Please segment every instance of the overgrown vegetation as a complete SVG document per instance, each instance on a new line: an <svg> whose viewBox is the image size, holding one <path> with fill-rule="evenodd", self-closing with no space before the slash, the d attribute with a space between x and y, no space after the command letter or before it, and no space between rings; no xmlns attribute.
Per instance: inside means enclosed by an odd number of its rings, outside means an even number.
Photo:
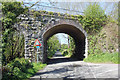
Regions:
<svg viewBox="0 0 120 80"><path fill-rule="evenodd" d="M3 54L2 58L2 62L4 66L5 65L10 61L16 58L17 57L23 57L24 53L24 37L21 33L16 30L17 29L13 27L14 23L18 22L17 16L18 16L23 13L26 9L25 10L22 6L22 3L18 2L2 2L2 11L4 15L4 17L2 19L2 51L3 49L2 53L3 51L2 56Z"/></svg>
<svg viewBox="0 0 120 80"><path fill-rule="evenodd" d="M120 58L118 58L118 55L120 55L119 53L94 53L96 54L91 54L87 57L89 58L84 59L85 62L89 62L98 63L113 63L120 64L119 60L120 62Z"/></svg>
<svg viewBox="0 0 120 80"><path fill-rule="evenodd" d="M62 51L62 55L66 57L71 57L73 53L74 52L70 52L71 49L65 49Z"/></svg>
<svg viewBox="0 0 120 80"><path fill-rule="evenodd" d="M60 52L64 51L64 50L68 49L68 44L61 44Z"/></svg>
<svg viewBox="0 0 120 80"><path fill-rule="evenodd" d="M47 51L48 55L48 58L50 58L54 55L56 51L60 49L60 44L58 39L55 35L51 37L50 38L47 42L48 53Z"/></svg>
<svg viewBox="0 0 120 80"><path fill-rule="evenodd" d="M78 20L79 20L83 27L86 31L89 35L91 33L92 34L96 32L99 32L103 26L104 25L107 23L107 17L104 10L102 9L98 3L91 3L91 4L87 6L87 7L84 11L84 16L78 16Z"/></svg>
<svg viewBox="0 0 120 80"><path fill-rule="evenodd" d="M63 56L68 56L69 52L68 50L63 50L62 53Z"/></svg>
<svg viewBox="0 0 120 80"><path fill-rule="evenodd" d="M80 16L80 20L79 20L81 24L82 24L84 29L87 31L88 35L88 43L89 47L88 51L89 55L87 59L83 60L89 62L104 62L102 63L107 62L118 63L118 53L114 53L118 51L118 34L117 27L118 29L116 22L115 23L113 22L109 22L112 21L108 19L112 19L107 17L109 16L106 16L104 10L102 10L102 8L97 3L93 3L91 4L86 8L85 13L84 11L85 16Z"/></svg>
<svg viewBox="0 0 120 80"><path fill-rule="evenodd" d="M62 52L63 56L67 57L71 57L74 52L75 48L75 43L74 39L70 36L68 34L69 38L68 36L69 42L68 44L62 44L61 46L61 50L60 51Z"/></svg>
<svg viewBox="0 0 120 80"><path fill-rule="evenodd" d="M70 42L69 46L70 44L70 46L68 50L69 50L69 55L67 55L71 57L74 52L75 54L75 40L70 36L69 35Z"/></svg>
<svg viewBox="0 0 120 80"><path fill-rule="evenodd" d="M48 50L47 48L48 52L47 50L48 56L48 58L54 57L52 56L57 52L55 51L60 51L63 55L63 56L67 57L71 57L74 52L75 47L75 43L73 38L72 37L68 35L70 37L66 38L69 39L69 45L67 44L60 44L60 43L57 37L56 36L55 34L54 36L50 37L50 38L47 42L48 48L47 46Z"/></svg>
<svg viewBox="0 0 120 80"><path fill-rule="evenodd" d="M17 18L19 15L27 11L28 8L23 8L22 3L18 2L2 2L2 10L4 18L3 16L1 20L2 22L2 63L3 67L2 72L3 72L3 76L2 80L21 80L29 78L40 69L41 69L46 66L44 65L46 64L37 63L39 64L35 63L31 63L27 60L21 57L24 57L24 35L13 26L16 23L20 21Z"/></svg>
<svg viewBox="0 0 120 80"><path fill-rule="evenodd" d="M25 80L29 78L35 74L38 70L43 69L46 65L47 64L37 63L33 63L31 64L27 59L21 58L16 58L16 59L12 61L9 63L4 67L2 73L3 71L3 76L2 80L9 80L7 79L12 80Z"/></svg>

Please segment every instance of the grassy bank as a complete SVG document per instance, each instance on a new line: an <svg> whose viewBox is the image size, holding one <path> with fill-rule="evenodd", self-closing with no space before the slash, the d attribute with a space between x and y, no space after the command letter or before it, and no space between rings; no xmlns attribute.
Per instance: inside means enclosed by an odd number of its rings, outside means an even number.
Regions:
<svg viewBox="0 0 120 80"><path fill-rule="evenodd" d="M46 65L47 64L37 63L31 63L26 59L22 58L18 59L20 58L17 58L13 61L12 61L5 66L4 65L3 69L2 73L3 71L3 76L2 80L9 80L7 79L12 80L27 80L28 79L35 74L38 70L43 69Z"/></svg>
<svg viewBox="0 0 120 80"><path fill-rule="evenodd" d="M118 58L118 54L120 53L103 53L99 54L90 54L87 59L86 57L84 60L86 62L101 63L111 63L120 64L120 58Z"/></svg>

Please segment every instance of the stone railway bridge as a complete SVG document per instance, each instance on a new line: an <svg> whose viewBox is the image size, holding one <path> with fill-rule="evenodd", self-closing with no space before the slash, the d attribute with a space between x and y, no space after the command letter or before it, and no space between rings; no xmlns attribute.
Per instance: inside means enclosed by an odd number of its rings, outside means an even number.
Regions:
<svg viewBox="0 0 120 80"><path fill-rule="evenodd" d="M39 50L39 61L42 61L43 63L47 62L47 40L52 36L55 34L60 33L65 33L73 37L75 41L76 48L75 49L75 53L73 53L73 56L78 59L80 60L86 57L87 57L88 53L87 52L87 34L80 24L77 18L73 19L71 18L74 16L63 14L55 13L45 12L37 11L37 14L36 11L29 11L28 14L22 14L18 17L21 21L20 22L15 24L14 26L22 33L24 34L25 40L25 57L26 59L30 58L31 61L35 61L36 52L36 48L33 46L36 39L38 39L41 43L42 45ZM35 16L33 15L37 15L37 17Z"/></svg>

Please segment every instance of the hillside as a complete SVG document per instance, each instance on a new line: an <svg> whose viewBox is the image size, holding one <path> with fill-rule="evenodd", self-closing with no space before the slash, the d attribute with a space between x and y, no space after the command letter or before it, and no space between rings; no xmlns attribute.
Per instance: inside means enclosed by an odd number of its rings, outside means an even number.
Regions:
<svg viewBox="0 0 120 80"><path fill-rule="evenodd" d="M100 30L101 31L96 34L88 36L89 45L89 49L88 53L90 54L97 53L107 53L105 52L110 53L118 52L118 25L115 23L109 23L107 24L104 26L102 26L104 27Z"/></svg>
<svg viewBox="0 0 120 80"><path fill-rule="evenodd" d="M108 24L104 26L102 30L101 30L99 34L100 38L99 36L98 43L99 47L100 46L102 51L105 52L114 53L112 52L117 52L118 50L118 25L115 23L108 23ZM102 36L100 36L100 35L101 35Z"/></svg>

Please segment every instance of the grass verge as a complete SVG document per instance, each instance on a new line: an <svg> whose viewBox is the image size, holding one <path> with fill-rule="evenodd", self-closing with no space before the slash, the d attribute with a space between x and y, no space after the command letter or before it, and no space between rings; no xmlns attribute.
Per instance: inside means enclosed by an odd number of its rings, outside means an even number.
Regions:
<svg viewBox="0 0 120 80"><path fill-rule="evenodd" d="M120 53L116 53L118 52L114 53L107 53L95 54L91 54L86 58L83 60L86 62L101 63L111 63L120 64L120 58L117 56L120 55Z"/></svg>

